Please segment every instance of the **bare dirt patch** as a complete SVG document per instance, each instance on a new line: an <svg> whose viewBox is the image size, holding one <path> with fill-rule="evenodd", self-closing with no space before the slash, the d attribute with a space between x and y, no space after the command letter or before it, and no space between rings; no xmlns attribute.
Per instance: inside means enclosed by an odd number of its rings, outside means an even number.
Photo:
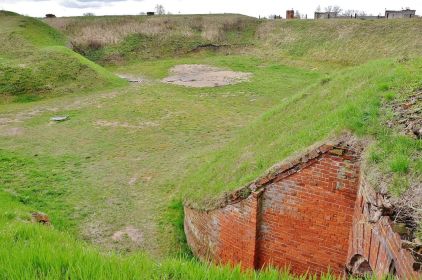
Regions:
<svg viewBox="0 0 422 280"><path fill-rule="evenodd" d="M127 226L127 227L114 233L112 237L113 241L119 242L128 239L135 243L135 244L139 245L142 243L143 239L143 235L141 231L132 226Z"/></svg>
<svg viewBox="0 0 422 280"><path fill-rule="evenodd" d="M249 80L252 75L252 73L236 72L207 65L178 65L171 69L171 75L168 77L162 80L164 83L180 85L188 87L202 88L205 87L216 87L229 85L244 82Z"/></svg>
<svg viewBox="0 0 422 280"><path fill-rule="evenodd" d="M159 124L155 122L149 121L144 122L134 125L135 124L130 124L127 122L109 121L103 120L99 120L95 122L96 127L97 126L106 127L118 127L122 128L141 129L151 127L155 127L159 126Z"/></svg>
<svg viewBox="0 0 422 280"><path fill-rule="evenodd" d="M22 135L24 133L24 129L20 127L4 128L4 129L0 127L0 136L11 137Z"/></svg>

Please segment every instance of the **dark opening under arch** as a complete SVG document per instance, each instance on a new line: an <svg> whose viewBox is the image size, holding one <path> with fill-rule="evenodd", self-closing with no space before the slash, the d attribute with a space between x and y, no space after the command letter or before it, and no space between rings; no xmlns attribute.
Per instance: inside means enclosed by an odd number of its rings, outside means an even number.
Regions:
<svg viewBox="0 0 422 280"><path fill-rule="evenodd" d="M368 261L362 255L358 254L355 254L351 259L346 268L347 273L349 276L358 277L364 277L370 275L372 275L373 271Z"/></svg>

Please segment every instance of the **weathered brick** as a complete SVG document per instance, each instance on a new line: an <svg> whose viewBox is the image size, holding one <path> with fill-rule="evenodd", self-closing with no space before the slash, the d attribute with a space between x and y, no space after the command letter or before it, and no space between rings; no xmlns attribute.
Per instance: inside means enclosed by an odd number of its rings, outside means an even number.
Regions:
<svg viewBox="0 0 422 280"><path fill-rule="evenodd" d="M185 230L188 242L194 254L204 260L212 260L217 263L230 264L240 264L244 268L259 268L271 265L284 269L287 265L294 274L313 273L326 273L329 266L336 275L343 275L346 264L358 253L366 258L377 276L381 276L388 271L391 261L395 260L398 276L404 279L415 279L418 275L412 268L413 263L411 254L401 248L399 236L393 232L386 216L374 225L368 223L367 196L366 185L361 185L359 157L352 151L338 148L332 152L333 146L326 145L301 158L279 166L279 170L257 181L264 186L246 198L221 208L206 212L185 207ZM341 188L336 187L341 184Z"/></svg>

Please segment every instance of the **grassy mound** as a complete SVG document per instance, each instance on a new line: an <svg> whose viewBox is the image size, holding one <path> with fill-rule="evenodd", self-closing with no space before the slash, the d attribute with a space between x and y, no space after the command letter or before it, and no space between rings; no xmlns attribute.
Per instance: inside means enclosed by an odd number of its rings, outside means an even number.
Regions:
<svg viewBox="0 0 422 280"><path fill-rule="evenodd" d="M2 43L0 47L0 96L2 101L30 101L44 96L68 93L83 92L96 89L96 90L124 85L125 83L104 69L72 51L66 47L67 41L64 36L44 23L38 20L4 12L0 16L0 39Z"/></svg>
<svg viewBox="0 0 422 280"><path fill-rule="evenodd" d="M283 57L295 61L299 60L307 63L341 67L360 64L376 59L391 58L414 58L422 55L422 38L418 34L422 28L422 20L418 18L410 20L336 20L266 21L259 25L256 36L264 53L273 57Z"/></svg>
<svg viewBox="0 0 422 280"><path fill-rule="evenodd" d="M274 59L287 59L292 63L328 65L339 67L364 63L370 60L394 57L413 57L422 55L422 38L416 34L422 29L422 19L404 20L345 20L313 21L309 20L293 21L268 21L237 15L194 15L192 16L159 16L155 17L139 16L119 16L64 18L46 19L48 23L70 37L75 50L95 61L106 64L122 64L141 59L153 59L180 56L200 50L223 50L223 53L244 52L253 52L257 55L270 57Z"/></svg>
<svg viewBox="0 0 422 280"><path fill-rule="evenodd" d="M46 20L50 25L60 30L70 37L74 50L95 61L106 64L119 64L131 61L179 56L202 50L215 50L221 48L241 47L252 44L258 21L254 18L238 15L195 15L191 16L157 16L153 17L141 16L116 16L65 18L55 18Z"/></svg>

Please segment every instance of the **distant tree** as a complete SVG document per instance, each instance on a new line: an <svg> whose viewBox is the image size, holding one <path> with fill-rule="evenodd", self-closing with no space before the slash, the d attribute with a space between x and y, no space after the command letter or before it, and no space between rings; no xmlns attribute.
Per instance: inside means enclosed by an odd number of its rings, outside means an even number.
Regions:
<svg viewBox="0 0 422 280"><path fill-rule="evenodd" d="M319 4L316 9L316 12L321 12L321 7Z"/></svg>
<svg viewBox="0 0 422 280"><path fill-rule="evenodd" d="M354 17L355 15L360 16L367 16L367 13L366 12L362 10L362 11L350 9L351 10L346 10L341 14L344 16L352 16Z"/></svg>
<svg viewBox="0 0 422 280"><path fill-rule="evenodd" d="M341 8L338 6L334 6L333 8L333 12L338 13L336 14L340 14L342 12L342 8Z"/></svg>
<svg viewBox="0 0 422 280"><path fill-rule="evenodd" d="M159 4L157 4L155 8L156 14L159 15L163 15L165 14L165 10L163 5Z"/></svg>
<svg viewBox="0 0 422 280"><path fill-rule="evenodd" d="M146 15L146 12L140 12L139 15Z"/></svg>
<svg viewBox="0 0 422 280"><path fill-rule="evenodd" d="M302 16L300 12L298 11L300 10L296 10L295 13L295 18L300 19L302 18Z"/></svg>
<svg viewBox="0 0 422 280"><path fill-rule="evenodd" d="M344 16L355 16L353 15L357 14L358 11L357 10L349 9L347 10L346 10L341 14Z"/></svg>
<svg viewBox="0 0 422 280"><path fill-rule="evenodd" d="M46 14L45 17L48 18L55 18L57 17L53 14Z"/></svg>
<svg viewBox="0 0 422 280"><path fill-rule="evenodd" d="M328 6L324 8L324 11L327 12L331 12L335 13L340 14L342 10L339 6Z"/></svg>
<svg viewBox="0 0 422 280"><path fill-rule="evenodd" d="M89 13L84 13L83 16L91 17L96 15L95 14L91 12L87 12Z"/></svg>

